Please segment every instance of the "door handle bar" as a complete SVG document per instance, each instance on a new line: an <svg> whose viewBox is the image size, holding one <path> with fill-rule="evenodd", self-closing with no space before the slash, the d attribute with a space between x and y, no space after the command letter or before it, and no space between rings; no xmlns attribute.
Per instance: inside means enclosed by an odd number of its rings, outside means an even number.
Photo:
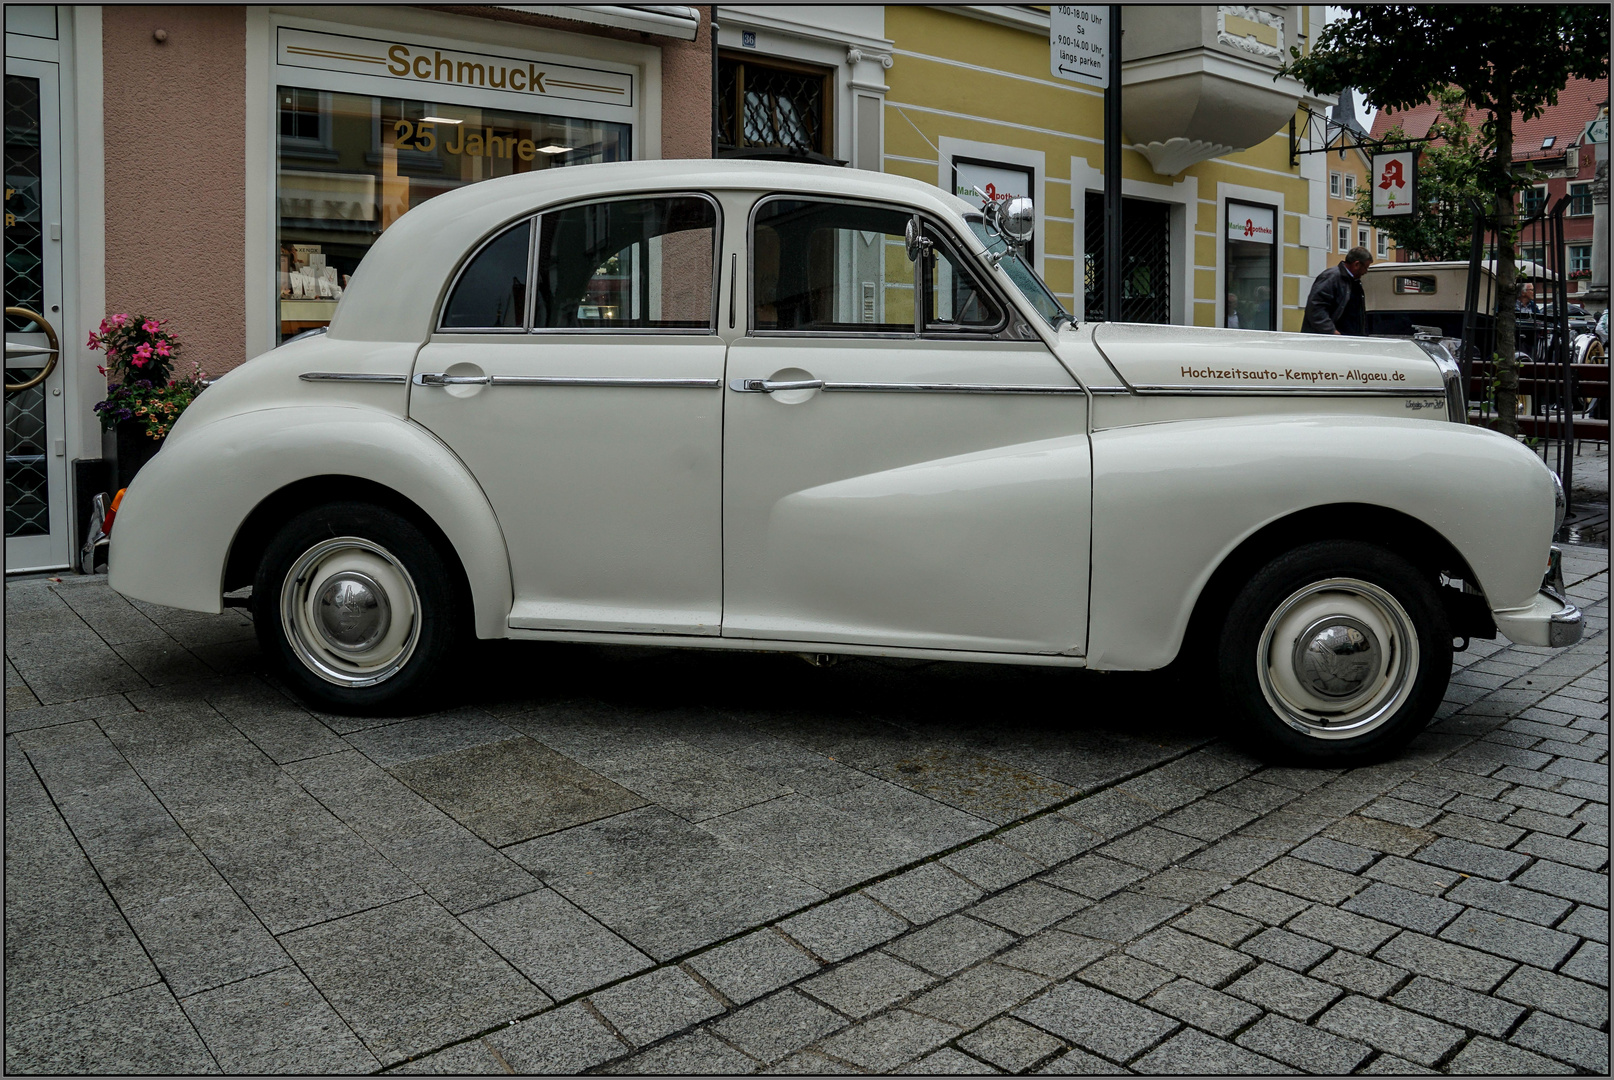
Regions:
<svg viewBox="0 0 1614 1080"><path fill-rule="evenodd" d="M60 358L60 341L54 328L41 314L24 307L5 307L6 317L25 318L37 325L47 338L50 347L44 348L18 343L7 343L6 359L49 355L49 359L41 370L33 377L18 383L5 382L5 392L11 393L27 390L42 383L52 374Z"/></svg>
<svg viewBox="0 0 1614 1080"><path fill-rule="evenodd" d="M795 380L735 379L730 382L730 389L740 392L749 392L772 393L778 391L803 390L821 390L825 388L825 380L817 379Z"/></svg>
<svg viewBox="0 0 1614 1080"><path fill-rule="evenodd" d="M493 377L488 375L471 376L467 375L449 375L445 373L423 373L415 374L414 381L417 385L428 386L473 385L491 385Z"/></svg>

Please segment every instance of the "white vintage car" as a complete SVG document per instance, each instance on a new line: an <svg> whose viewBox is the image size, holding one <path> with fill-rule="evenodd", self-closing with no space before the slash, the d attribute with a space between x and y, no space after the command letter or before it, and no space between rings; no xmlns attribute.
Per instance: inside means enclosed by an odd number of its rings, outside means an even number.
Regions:
<svg viewBox="0 0 1614 1080"><path fill-rule="evenodd" d="M1247 734L1287 756L1338 763L1386 753L1415 735L1442 700L1454 650L1475 635L1551 647L1578 640L1582 618L1551 573L1557 480L1527 448L1467 424L1456 366L1432 342L1075 322L1018 255L1028 208L977 207L918 181L830 167L768 163L661 161L576 167L491 180L432 199L393 224L362 262L326 333L295 340L234 370L196 400L123 498L111 550L111 587L130 598L210 613L246 586L262 646L302 695L331 711L403 708L462 673L444 662L464 637L912 657L1121 670L1158 669L1178 659L1216 681Z"/></svg>

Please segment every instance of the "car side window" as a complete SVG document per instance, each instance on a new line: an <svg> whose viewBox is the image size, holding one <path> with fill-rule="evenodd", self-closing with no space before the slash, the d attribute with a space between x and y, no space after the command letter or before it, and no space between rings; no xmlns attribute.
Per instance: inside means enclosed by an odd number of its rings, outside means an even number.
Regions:
<svg viewBox="0 0 1614 1080"><path fill-rule="evenodd" d="M755 212L751 249L753 328L760 331L821 331L847 333L914 333L914 265L906 258L904 234L909 215L900 210L854 204L782 198L766 201Z"/></svg>
<svg viewBox="0 0 1614 1080"><path fill-rule="evenodd" d="M474 254L458 278L443 313L442 329L522 329L525 317L531 221L524 220L495 237Z"/></svg>
<svg viewBox="0 0 1614 1080"><path fill-rule="evenodd" d="M926 313L925 327L927 333L956 331L985 332L997 329L1004 323L1003 308L985 289L962 256L955 253L944 243L936 243L926 275Z"/></svg>
<svg viewBox="0 0 1614 1080"><path fill-rule="evenodd" d="M532 328L536 330L649 330L714 333L713 297L717 212L711 200L694 194L599 201L546 212L540 216Z"/></svg>

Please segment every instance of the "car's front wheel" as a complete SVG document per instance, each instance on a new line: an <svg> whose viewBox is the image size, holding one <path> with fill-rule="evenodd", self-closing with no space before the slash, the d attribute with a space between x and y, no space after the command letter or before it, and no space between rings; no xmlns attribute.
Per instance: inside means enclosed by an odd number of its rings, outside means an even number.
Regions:
<svg viewBox="0 0 1614 1080"><path fill-rule="evenodd" d="M301 696L328 711L362 713L392 710L406 703L415 710L430 696L439 668L458 642L460 628L448 566L436 545L410 520L388 509L364 503L332 503L308 509L290 521L269 541L252 590L254 619L260 644Z"/></svg>
<svg viewBox="0 0 1614 1080"><path fill-rule="evenodd" d="M1428 724L1441 701L1452 670L1452 639L1447 616L1432 584L1403 558L1381 547L1357 541L1324 541L1301 546L1274 560L1252 577L1230 607L1219 650L1220 681L1227 700L1252 741L1285 757L1320 765L1348 765L1376 759L1400 749Z"/></svg>

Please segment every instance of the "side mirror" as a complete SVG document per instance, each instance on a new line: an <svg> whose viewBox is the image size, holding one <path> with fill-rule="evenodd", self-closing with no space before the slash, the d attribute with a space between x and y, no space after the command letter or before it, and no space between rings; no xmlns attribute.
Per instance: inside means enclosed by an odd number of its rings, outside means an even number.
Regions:
<svg viewBox="0 0 1614 1080"><path fill-rule="evenodd" d="M922 227L919 216L916 214L911 216L905 227L905 237L906 253L909 261L917 264L921 258L932 246L932 242L922 235Z"/></svg>
<svg viewBox="0 0 1614 1080"><path fill-rule="evenodd" d="M1000 207L997 216L999 228L1013 244L1022 248L1032 237L1035 226L1034 202L1029 198L1019 197L1010 200Z"/></svg>

